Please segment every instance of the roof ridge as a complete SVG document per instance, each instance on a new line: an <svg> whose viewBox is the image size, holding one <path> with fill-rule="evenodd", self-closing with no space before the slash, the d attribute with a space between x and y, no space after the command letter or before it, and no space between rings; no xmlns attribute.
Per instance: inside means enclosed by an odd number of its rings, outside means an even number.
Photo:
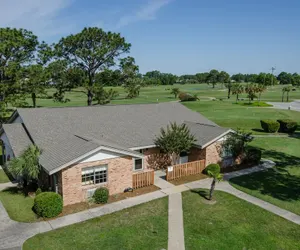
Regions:
<svg viewBox="0 0 300 250"><path fill-rule="evenodd" d="M83 106L69 106L51 107L47 107L27 108L17 108L16 110L31 110L52 109L62 109L81 108L99 108L99 107L103 108L107 107L124 106L142 106L159 105L168 104L173 105L177 103L181 104L179 103L181 102L167 101L166 102L162 102L144 103L138 103L120 104L111 104L101 105Z"/></svg>
<svg viewBox="0 0 300 250"><path fill-rule="evenodd" d="M184 123L191 123L204 126L213 127L219 127L221 126L215 125L202 123L189 121L184 121Z"/></svg>

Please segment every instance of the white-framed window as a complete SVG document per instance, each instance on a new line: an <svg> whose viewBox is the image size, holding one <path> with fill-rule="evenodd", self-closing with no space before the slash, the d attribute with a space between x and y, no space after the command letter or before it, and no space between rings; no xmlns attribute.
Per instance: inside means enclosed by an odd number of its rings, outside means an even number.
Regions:
<svg viewBox="0 0 300 250"><path fill-rule="evenodd" d="M142 170L143 168L143 159L141 158L135 158L134 161L134 171Z"/></svg>
<svg viewBox="0 0 300 250"><path fill-rule="evenodd" d="M82 171L82 185L86 185L97 184L106 183L107 181L107 165L104 165L100 166L91 167L83 168Z"/></svg>

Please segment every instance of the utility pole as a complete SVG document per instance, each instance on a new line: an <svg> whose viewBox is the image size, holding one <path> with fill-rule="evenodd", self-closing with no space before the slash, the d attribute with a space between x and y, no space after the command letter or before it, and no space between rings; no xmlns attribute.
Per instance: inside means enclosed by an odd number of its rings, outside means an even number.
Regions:
<svg viewBox="0 0 300 250"><path fill-rule="evenodd" d="M274 72L276 69L277 68L273 67L271 69L272 74L271 83L272 87L273 85L273 80Z"/></svg>

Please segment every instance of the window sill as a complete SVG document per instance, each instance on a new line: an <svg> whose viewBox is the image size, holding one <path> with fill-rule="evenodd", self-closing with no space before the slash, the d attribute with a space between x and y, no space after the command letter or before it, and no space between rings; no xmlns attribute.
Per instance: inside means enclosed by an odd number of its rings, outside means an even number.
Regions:
<svg viewBox="0 0 300 250"><path fill-rule="evenodd" d="M139 172L143 172L144 170L144 168L140 169L136 169L138 170L133 169L133 171L134 173Z"/></svg>
<svg viewBox="0 0 300 250"><path fill-rule="evenodd" d="M108 184L108 182L103 182L105 183L92 184L82 185L82 189L85 189L83 190L87 189L96 188L94 187L98 188L96 187L107 186Z"/></svg>

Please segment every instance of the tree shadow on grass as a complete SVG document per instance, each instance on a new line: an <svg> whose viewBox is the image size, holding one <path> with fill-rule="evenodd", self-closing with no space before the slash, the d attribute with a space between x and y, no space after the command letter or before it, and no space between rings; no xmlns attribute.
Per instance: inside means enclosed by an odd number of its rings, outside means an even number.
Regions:
<svg viewBox="0 0 300 250"><path fill-rule="evenodd" d="M283 201L293 201L300 200L300 177L296 175L291 175L289 171L285 167L290 166L300 167L300 158L286 154L281 152L270 150L264 150L262 148L264 158L271 159L277 164L274 168L268 170L234 178L229 181L232 183L248 189L259 191L261 194L270 196Z"/></svg>
<svg viewBox="0 0 300 250"><path fill-rule="evenodd" d="M256 128L252 129L252 131L257 132L264 132L264 133L266 132L262 129L261 129Z"/></svg>
<svg viewBox="0 0 300 250"><path fill-rule="evenodd" d="M192 189L191 191L192 193L196 193L200 195L202 197L207 200L209 200L208 197L208 191L200 189Z"/></svg>

